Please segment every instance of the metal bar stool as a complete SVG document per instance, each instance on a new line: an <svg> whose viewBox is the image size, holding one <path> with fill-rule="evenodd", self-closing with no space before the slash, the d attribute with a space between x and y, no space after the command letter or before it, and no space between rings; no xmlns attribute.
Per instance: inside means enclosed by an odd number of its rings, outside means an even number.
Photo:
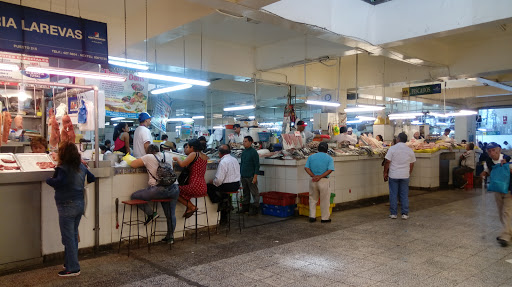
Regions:
<svg viewBox="0 0 512 287"><path fill-rule="evenodd" d="M190 225L186 225L187 218L184 218L183 239L184 241L185 237L185 234L186 230L195 230L195 243L197 243L198 233L198 228L201 227L207 227L208 237L210 241L210 231L208 218L207 207L206 199L207 195L206 195L198 197L194 197L195 199L195 205L197 209L195 213L195 226L194 224ZM198 225L198 215L203 215L201 214L206 214L206 218L207 224L205 225ZM202 198L204 199L204 203L205 211L200 211L198 205L198 198Z"/></svg>
<svg viewBox="0 0 512 287"><path fill-rule="evenodd" d="M235 195L236 203L237 208L233 210L237 213L238 217L238 219L234 219L235 222L238 222L240 234L242 232L242 228L245 224L244 218L244 214L239 212L240 210L240 203L239 199L240 189L236 190L238 191L229 192L225 192L226 195L227 193L230 197L230 204L232 208L232 195ZM232 210L230 209L227 214L228 219L227 217L228 223L227 221L228 226L226 230L226 236L227 236L230 230L231 222L231 218ZM220 221L220 216L218 212L217 217L217 232Z"/></svg>
<svg viewBox="0 0 512 287"><path fill-rule="evenodd" d="M140 248L140 239L146 238L148 243L148 253L150 248L149 243L149 238L147 228L145 225L146 233L146 237L140 235L139 230L139 225L144 225L144 220L139 220L139 210L138 206L147 203L146 201L142 200L128 200L126 201L121 201L124 205L123 210L123 214L119 244L118 252L120 252L121 245L122 239L128 238L129 241L128 246L128 257L130 254L131 238L136 237L137 241L138 248ZM129 221L125 221L125 211L128 204L130 207L130 217ZM123 229L124 225L129 225L129 235L123 237ZM137 235L131 235L131 226L133 225L137 226ZM133 209L135 206L137 216L136 219L132 220Z"/></svg>
<svg viewBox="0 0 512 287"><path fill-rule="evenodd" d="M151 242L154 244L156 235L160 235L164 234L167 235L167 218L165 215L165 218L160 217L154 220L153 221L151 225L150 238L152 238ZM173 200L171 199L154 199L150 201L153 202L153 213L157 212L158 204L159 203L169 203ZM157 230L157 222L165 222L166 230ZM171 224L172 228L170 229L174 229L174 226L172 225L172 221L171 219ZM172 244L169 244L170 248L171 251L172 248ZM174 239L174 235L173 233L173 237Z"/></svg>

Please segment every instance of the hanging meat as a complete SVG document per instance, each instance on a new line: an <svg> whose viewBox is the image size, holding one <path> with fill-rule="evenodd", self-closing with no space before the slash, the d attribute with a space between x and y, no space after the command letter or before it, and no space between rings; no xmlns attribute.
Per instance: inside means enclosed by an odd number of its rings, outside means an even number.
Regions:
<svg viewBox="0 0 512 287"><path fill-rule="evenodd" d="M14 119L14 124L16 129L18 130L22 130L23 128L23 117L20 115L16 115L16 117Z"/></svg>
<svg viewBox="0 0 512 287"><path fill-rule="evenodd" d="M49 111L49 124L51 128L50 131L50 138L49 142L51 147L56 148L58 145L60 141L60 131L59 126L52 108Z"/></svg>
<svg viewBox="0 0 512 287"><path fill-rule="evenodd" d="M66 142L67 141L75 143L75 137L74 128L70 117L67 114L63 116L62 119L63 128L61 132L61 138L62 142Z"/></svg>
<svg viewBox="0 0 512 287"><path fill-rule="evenodd" d="M7 143L8 137L9 137L10 129L12 121L11 115L8 111L4 111L6 112L3 112L3 119L4 119L3 123L3 127L2 142Z"/></svg>

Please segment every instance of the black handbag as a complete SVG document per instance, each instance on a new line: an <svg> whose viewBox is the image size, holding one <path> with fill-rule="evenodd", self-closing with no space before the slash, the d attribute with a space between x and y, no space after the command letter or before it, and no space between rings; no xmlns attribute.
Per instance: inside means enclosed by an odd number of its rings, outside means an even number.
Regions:
<svg viewBox="0 0 512 287"><path fill-rule="evenodd" d="M196 157L195 158L188 166L183 169L178 178L178 182L179 186L181 186L188 185L190 174L190 169L194 163L198 158L199 157L199 153L196 153Z"/></svg>

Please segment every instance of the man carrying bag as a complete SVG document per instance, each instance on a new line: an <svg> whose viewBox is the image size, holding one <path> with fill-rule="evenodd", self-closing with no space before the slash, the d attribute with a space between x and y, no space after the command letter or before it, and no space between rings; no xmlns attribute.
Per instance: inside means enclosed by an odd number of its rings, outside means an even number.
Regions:
<svg viewBox="0 0 512 287"><path fill-rule="evenodd" d="M511 158L501 153L501 146L494 142L492 142L486 146L489 157L484 163L484 171L480 174L484 180L486 176L490 176L490 182L487 190L495 192L495 198L500 218L503 228L501 235L496 238L499 244L503 247L507 247L512 239L512 206L511 179L512 165L509 164Z"/></svg>

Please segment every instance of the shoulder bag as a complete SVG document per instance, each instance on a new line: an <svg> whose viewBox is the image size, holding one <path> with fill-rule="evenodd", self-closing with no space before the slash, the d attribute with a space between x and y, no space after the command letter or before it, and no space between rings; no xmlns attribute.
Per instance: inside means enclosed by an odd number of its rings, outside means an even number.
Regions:
<svg viewBox="0 0 512 287"><path fill-rule="evenodd" d="M178 182L179 186L181 186L188 185L190 174L190 170L192 166L199 157L199 152L196 152L196 156L194 160L186 167L183 169L178 178Z"/></svg>

